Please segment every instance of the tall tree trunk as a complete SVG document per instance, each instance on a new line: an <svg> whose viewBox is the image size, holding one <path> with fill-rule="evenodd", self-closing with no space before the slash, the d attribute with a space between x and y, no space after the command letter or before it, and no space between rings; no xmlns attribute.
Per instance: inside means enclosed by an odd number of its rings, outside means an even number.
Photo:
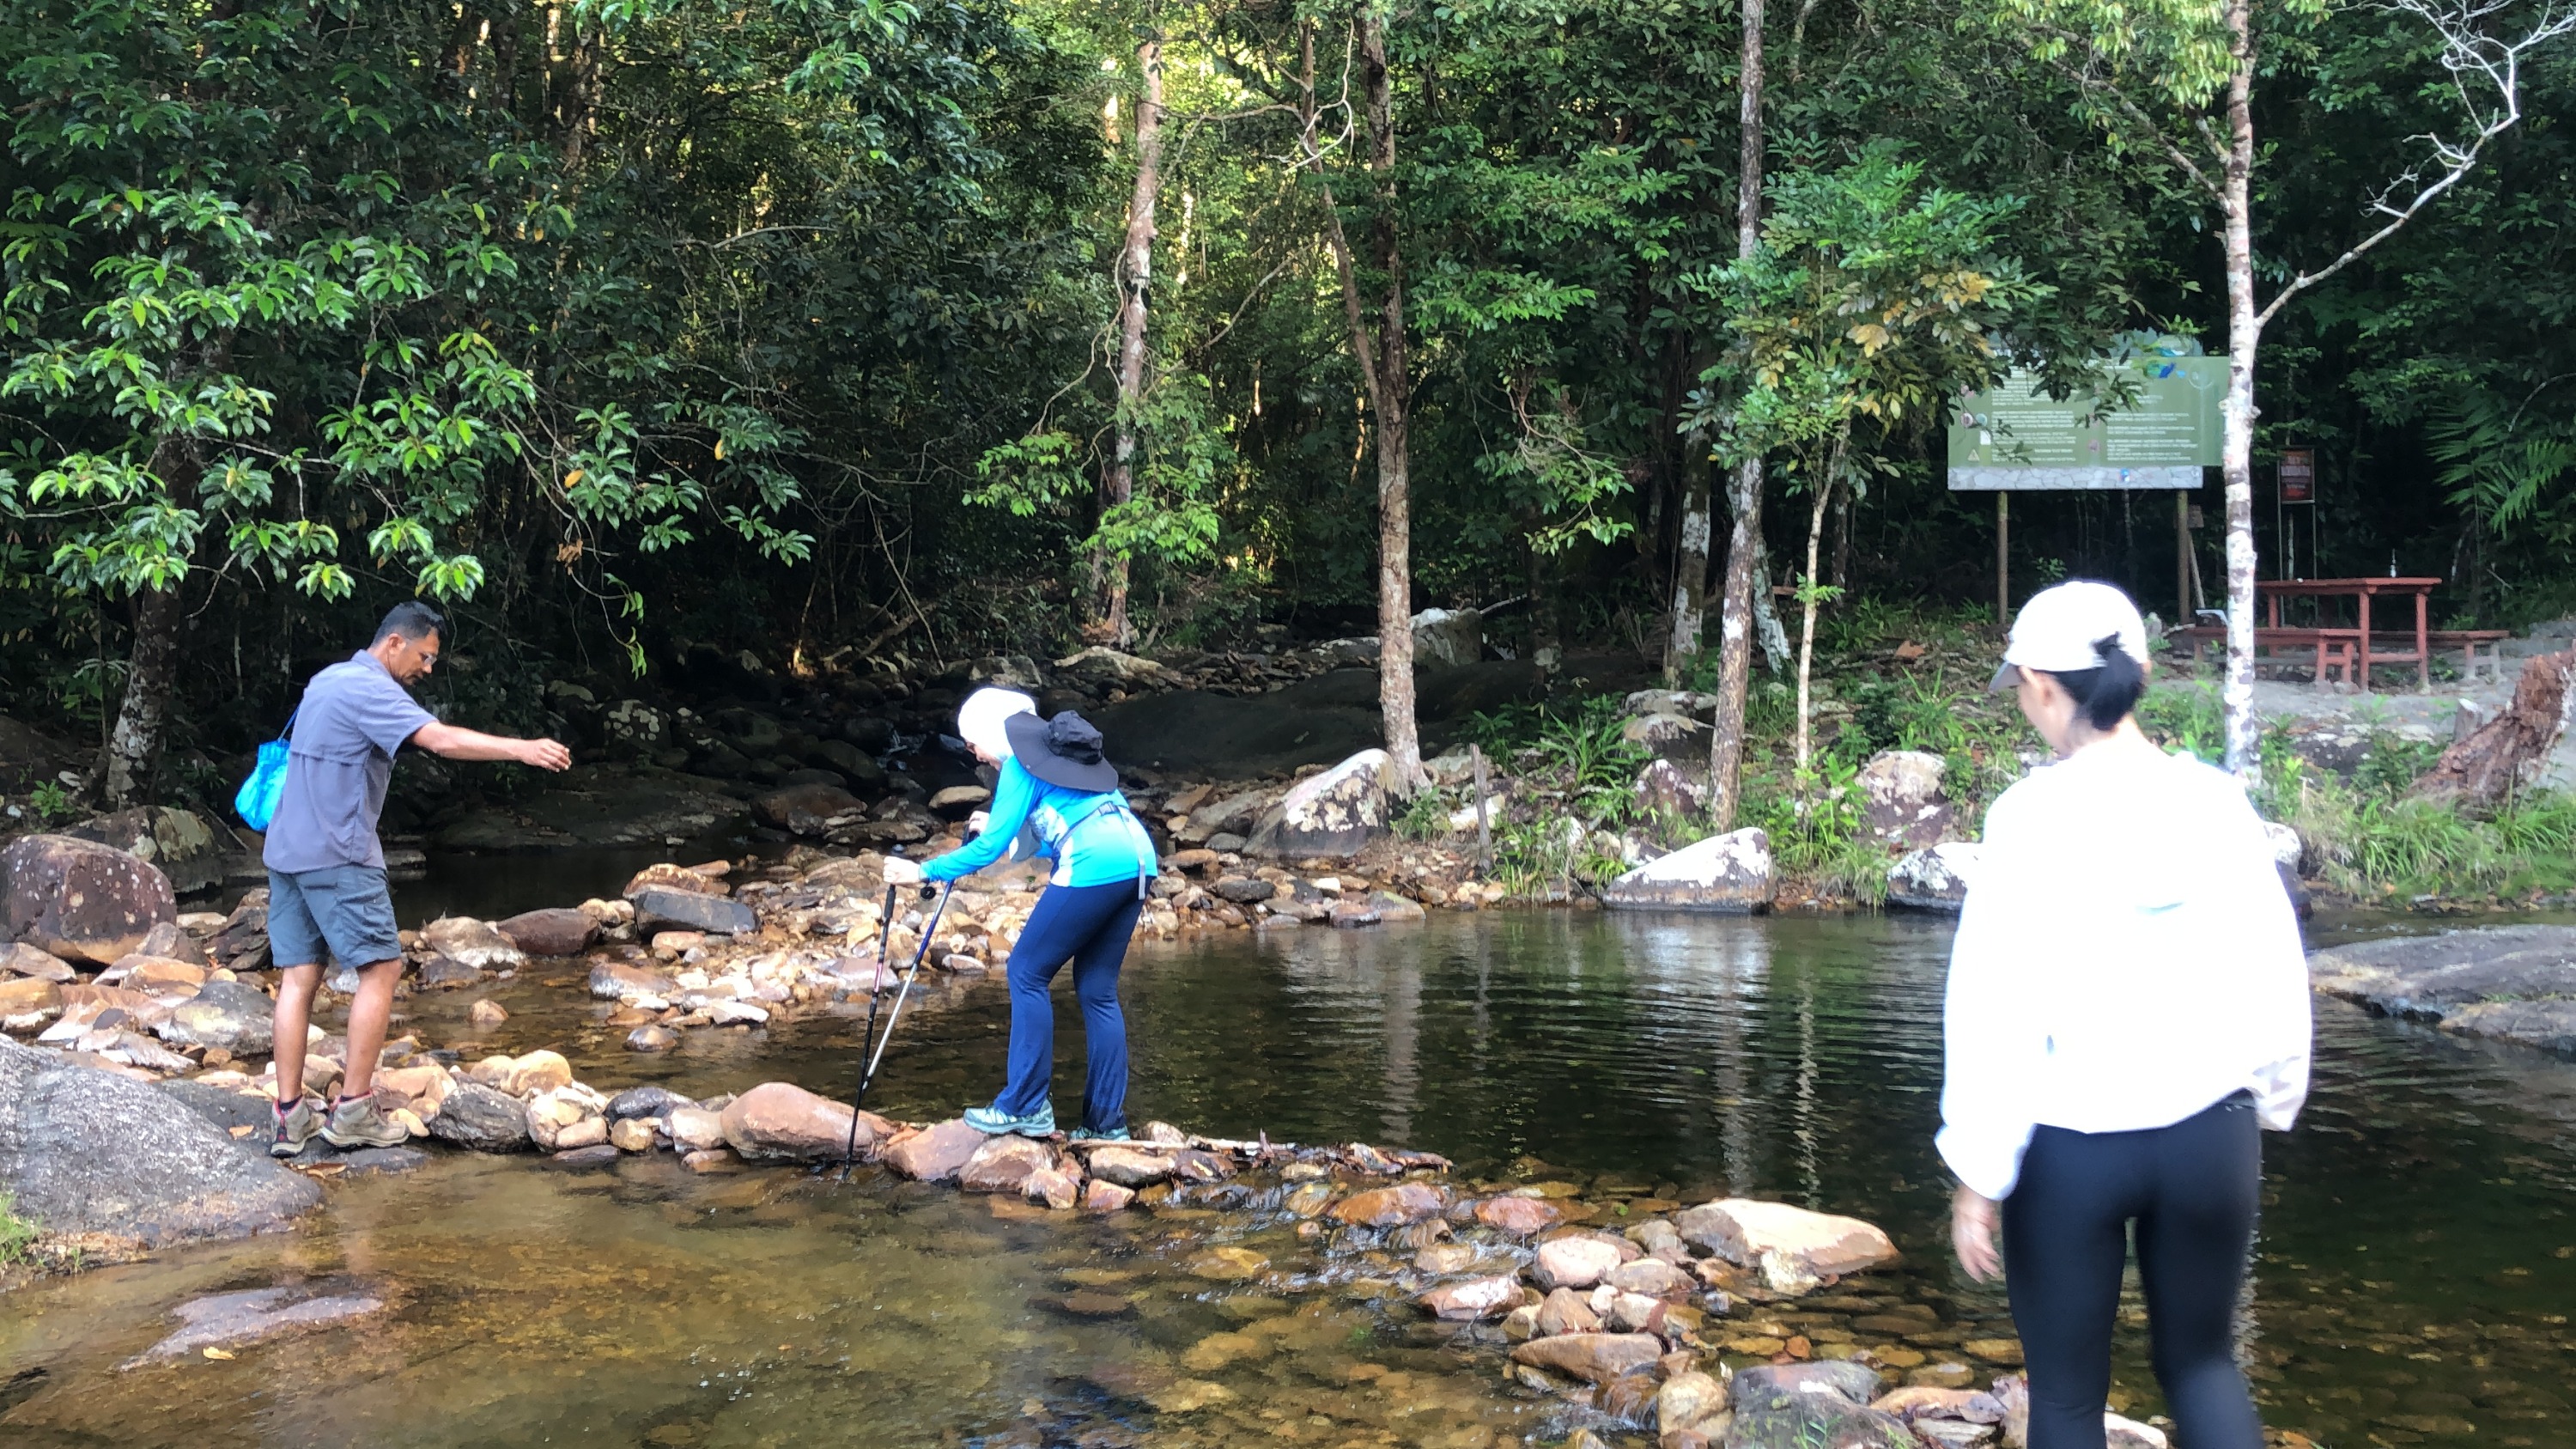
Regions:
<svg viewBox="0 0 2576 1449"><path fill-rule="evenodd" d="M2253 660L2256 599L2256 551L2253 527L2251 456L2255 416L2254 382L2261 323L2255 304L2251 232L2250 174L2254 160L2254 134L2250 108L2254 55L2250 0L2227 0L2225 13L2233 61L2226 101L2228 140L2222 182L2230 366L2223 406L2222 469L2225 489L2228 616L2227 657L2222 695L2226 724L2226 768L2242 777L2257 764L2258 733L2253 704Z"/></svg>
<svg viewBox="0 0 2576 1449"><path fill-rule="evenodd" d="M1711 534L1712 480L1713 465L1705 442L1693 437L1685 440L1684 483L1672 588L1672 615L1664 672L1667 685L1679 685L1684 669L1701 655Z"/></svg>
<svg viewBox="0 0 2576 1449"><path fill-rule="evenodd" d="M1105 490L1107 508L1114 510L1132 501L1137 418L1142 406L1151 260L1161 158L1162 76L1158 37L1142 40L1138 52L1142 83L1135 125L1137 168L1117 277L1121 294L1116 431ZM1102 630L1116 648L1128 648L1134 639L1128 612L1130 561L1125 555L1094 559L1095 576L1103 579Z"/></svg>
<svg viewBox="0 0 2576 1449"><path fill-rule="evenodd" d="M1806 545L1806 570L1799 592L1803 608L1797 670L1797 713L1795 751L1800 791L1803 796L1812 759L1812 703L1811 684L1814 637L1821 601L1818 592L1821 548L1829 505L1834 497L1845 454L1845 441L1837 436L1831 449L1825 482L1815 490Z"/></svg>
<svg viewBox="0 0 2576 1449"><path fill-rule="evenodd" d="M170 588L138 591L130 600L133 640L124 694L102 761L102 791L107 809L118 810L150 803L164 746L170 707L175 692L180 606L175 580Z"/></svg>
<svg viewBox="0 0 2576 1449"><path fill-rule="evenodd" d="M1376 449L1379 483L1379 690L1385 740L1395 778L1407 794L1423 781L1415 703L1409 546L1409 380L1402 264L1395 210L1395 137L1390 76L1382 15L1373 7L1363 6L1359 19L1362 80L1375 196L1371 219L1371 250L1385 285L1377 328Z"/></svg>
<svg viewBox="0 0 2576 1449"><path fill-rule="evenodd" d="M1740 804L1746 704L1754 615L1754 589L1769 586L1756 567L1762 524L1763 462L1756 457L1743 460L1734 471L1730 493L1734 518L1727 558L1721 616L1719 703L1714 713L1711 746L1711 796L1714 824L1719 831L1732 829ZM1759 249L1764 150L1762 111L1764 0L1742 0L1742 46L1739 105L1740 153L1739 206L1739 258L1750 259Z"/></svg>

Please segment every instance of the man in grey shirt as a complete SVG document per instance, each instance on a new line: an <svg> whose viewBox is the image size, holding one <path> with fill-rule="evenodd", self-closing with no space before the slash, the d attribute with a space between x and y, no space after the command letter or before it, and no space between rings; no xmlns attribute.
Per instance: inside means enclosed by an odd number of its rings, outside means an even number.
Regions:
<svg viewBox="0 0 2576 1449"><path fill-rule="evenodd" d="M386 1033L402 958L377 829L396 752L407 743L456 760L513 761L555 772L569 767L569 751L559 742L493 736L443 724L411 697L406 688L428 676L439 658L443 620L425 604L410 600L389 611L370 647L313 676L290 723L290 763L263 849L271 880L268 925L273 960L282 970L275 1012L276 1129L271 1155L292 1158L316 1133L338 1148L399 1145L408 1134L374 1106L371 1081ZM357 970L360 985L351 1006L343 1086L326 1114L303 1096L306 1035L325 950L339 963Z"/></svg>

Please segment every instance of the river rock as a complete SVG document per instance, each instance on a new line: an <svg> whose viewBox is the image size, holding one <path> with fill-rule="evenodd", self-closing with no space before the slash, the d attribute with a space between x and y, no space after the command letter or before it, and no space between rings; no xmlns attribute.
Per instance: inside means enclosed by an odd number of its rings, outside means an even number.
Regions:
<svg viewBox="0 0 2576 1449"><path fill-rule="evenodd" d="M13 1030L33 1031L60 1013L63 1003L62 989L51 981L33 977L20 977L0 980L0 1021Z"/></svg>
<svg viewBox="0 0 2576 1449"><path fill-rule="evenodd" d="M121 957L99 979L167 998L183 998L196 992L208 979L207 968L177 959L147 955L138 952Z"/></svg>
<svg viewBox="0 0 2576 1449"><path fill-rule="evenodd" d="M515 970L527 964L525 953L491 923L467 917L444 917L425 924L419 933L424 946L458 963L479 971Z"/></svg>
<svg viewBox="0 0 2576 1449"><path fill-rule="evenodd" d="M567 957L579 954L596 939L601 925L589 914L577 908L558 907L528 911L495 923L495 929L526 956Z"/></svg>
<svg viewBox="0 0 2576 1449"><path fill-rule="evenodd" d="M275 1228L320 1202L320 1189L314 1182L243 1149L225 1132L150 1085L0 1038L0 1190L14 1195L14 1212L52 1233L105 1233L154 1245L194 1239L240 1236Z"/></svg>
<svg viewBox="0 0 2576 1449"><path fill-rule="evenodd" d="M175 892L190 893L222 883L230 841L201 817L187 810L164 806L134 808L100 816L66 830L64 834L101 843L153 864L169 880Z"/></svg>
<svg viewBox="0 0 2576 1449"><path fill-rule="evenodd" d="M1094 1150L1087 1161L1090 1175L1130 1188L1141 1188L1163 1181L1172 1175L1174 1164L1173 1157L1134 1147L1112 1145Z"/></svg>
<svg viewBox="0 0 2576 1449"><path fill-rule="evenodd" d="M1699 1428L1730 1408L1728 1388L1709 1374L1693 1370L1671 1375L1658 1390L1655 1401L1656 1429L1661 1436Z"/></svg>
<svg viewBox="0 0 2576 1449"><path fill-rule="evenodd" d="M0 848L0 932L67 961L105 966L137 950L155 925L175 921L178 909L169 879L152 864L111 846L66 835L40 834L21 837Z"/></svg>
<svg viewBox="0 0 2576 1449"><path fill-rule="evenodd" d="M72 967L60 959L23 942L0 946L0 980L16 977L33 978L60 984L71 982L78 978Z"/></svg>
<svg viewBox="0 0 2576 1449"><path fill-rule="evenodd" d="M1236 793L1200 806L1189 813L1186 823L1175 834L1184 843L1204 846L1219 835L1246 836L1257 826L1263 811L1272 798L1272 791L1251 790ZM1210 846L1210 860L1219 853Z"/></svg>
<svg viewBox="0 0 2576 1449"><path fill-rule="evenodd" d="M1655 758L1642 767L1632 787L1639 814L1648 819L1696 817L1707 808L1707 789L1703 783L1668 758Z"/></svg>
<svg viewBox="0 0 2576 1449"><path fill-rule="evenodd" d="M1791 1446L1819 1444L1841 1449L1920 1449L1921 1443L1901 1420L1866 1407L1877 1391L1878 1375L1863 1365L1843 1360L1781 1367L1763 1366L1738 1371L1728 1389L1733 1417L1726 1443L1748 1449L1787 1449Z"/></svg>
<svg viewBox="0 0 2576 1449"><path fill-rule="evenodd" d="M1240 905L1251 905L1272 899L1277 894L1277 888L1272 881L1239 876L1230 876L1219 879L1209 887L1210 892L1227 901Z"/></svg>
<svg viewBox="0 0 2576 1449"><path fill-rule="evenodd" d="M208 982L190 999L173 1008L168 1018L154 1028L156 1035L176 1045L220 1049L238 1057L268 1055L272 1049L275 1002L262 991L236 979Z"/></svg>
<svg viewBox="0 0 2576 1449"><path fill-rule="evenodd" d="M639 996L669 996L677 989L668 975L614 959L599 959L591 964L587 987L594 999L621 1000Z"/></svg>
<svg viewBox="0 0 2576 1449"><path fill-rule="evenodd" d="M2308 959L2314 989L2360 1003L2379 1013L2438 1024L2444 1031L2508 1041L2576 1056L2576 926L2519 925L2470 929L2428 936L2389 938L2315 952Z"/></svg>
<svg viewBox="0 0 2576 1449"><path fill-rule="evenodd" d="M471 1150L494 1154L526 1150L531 1141L527 1108L519 1100L492 1087L472 1082L453 1083L437 1115L426 1123L432 1137Z"/></svg>
<svg viewBox="0 0 2576 1449"><path fill-rule="evenodd" d="M1675 1302L1684 1301L1699 1287L1698 1280L1674 1265L1654 1257L1642 1257L1612 1269L1604 1279L1610 1286L1621 1291Z"/></svg>
<svg viewBox="0 0 2576 1449"><path fill-rule="evenodd" d="M751 908L725 897L653 887L633 895L638 930L647 935L663 929L675 928L714 934L734 935L753 934L759 927Z"/></svg>
<svg viewBox="0 0 2576 1449"><path fill-rule="evenodd" d="M342 1280L318 1280L299 1284L210 1295L178 1305L170 1314L182 1326L122 1366L128 1368L203 1354L208 1348L229 1352L288 1336L353 1321L384 1311L388 1302L379 1292Z"/></svg>
<svg viewBox="0 0 2576 1449"><path fill-rule="evenodd" d="M934 1182L955 1182L965 1165L989 1139L961 1119L951 1119L899 1136L886 1148L882 1160L896 1172L911 1179Z"/></svg>
<svg viewBox="0 0 2576 1449"><path fill-rule="evenodd" d="M1012 1135L987 1138L961 1166L958 1175L959 1186L966 1191L988 1193L1020 1193L1033 1172L1053 1167L1053 1155L1048 1146L1028 1138Z"/></svg>
<svg viewBox="0 0 2576 1449"><path fill-rule="evenodd" d="M1474 1212L1477 1222L1515 1236L1527 1237L1553 1226L1563 1220L1563 1211L1543 1198L1509 1195L1486 1200L1476 1204Z"/></svg>
<svg viewBox="0 0 2576 1449"><path fill-rule="evenodd" d="M1984 1425L1999 1424L2005 1416L2005 1404L1989 1393L1966 1389L1949 1389L1930 1386L1904 1386L1890 1391L1872 1401L1869 1407L1910 1422L1918 1418L1944 1418Z"/></svg>
<svg viewBox="0 0 2576 1449"><path fill-rule="evenodd" d="M1786 1204L1739 1198L1715 1201L1684 1211L1674 1222L1682 1238L1739 1267L1758 1268L1773 1291L1793 1294L1808 1291L1826 1277L1860 1272L1896 1260L1897 1250L1882 1230L1859 1219L1812 1212Z"/></svg>
<svg viewBox="0 0 2576 1449"><path fill-rule="evenodd" d="M814 782L790 785L757 797L753 802L754 813L766 824L794 833L812 836L823 834L834 818L865 812L865 803L837 784Z"/></svg>
<svg viewBox="0 0 2576 1449"><path fill-rule="evenodd" d="M480 1028L502 1024L510 1018L507 1010L489 999L472 1002L468 1012L469 1023Z"/></svg>
<svg viewBox="0 0 2576 1449"><path fill-rule="evenodd" d="M1082 1204L1085 1211L1100 1213L1120 1211L1131 1205L1136 1195L1135 1191L1115 1183L1094 1179L1085 1188Z"/></svg>
<svg viewBox="0 0 2576 1449"><path fill-rule="evenodd" d="M1887 875L1888 903L1902 907L1955 914L1962 909L1981 846L1972 842L1943 842L1909 852L1891 865Z"/></svg>
<svg viewBox="0 0 2576 1449"><path fill-rule="evenodd" d="M1533 1326L1535 1336L1598 1332L1600 1327L1599 1317L1583 1296L1568 1287L1558 1287L1550 1291L1538 1306Z"/></svg>
<svg viewBox="0 0 2576 1449"><path fill-rule="evenodd" d="M724 1140L743 1158L754 1161L838 1159L851 1149L853 1116L851 1107L789 1083L771 1082L752 1087L722 1110ZM857 1114L856 1150L864 1154L894 1133L893 1125L874 1113Z"/></svg>
<svg viewBox="0 0 2576 1449"><path fill-rule="evenodd" d="M721 1112L694 1107L672 1107L665 1117L665 1129L678 1150L690 1153L723 1149L726 1142Z"/></svg>
<svg viewBox="0 0 2576 1449"><path fill-rule="evenodd" d="M1381 748L1356 753L1335 766L1298 782L1262 818L1244 848L1247 853L1301 857L1345 857L1354 855L1387 830L1392 817L1388 753Z"/></svg>
<svg viewBox="0 0 2576 1449"><path fill-rule="evenodd" d="M624 1041L626 1049L641 1053L654 1053L673 1050L679 1043L678 1033L672 1028L656 1024L645 1024L632 1029Z"/></svg>
<svg viewBox="0 0 2576 1449"><path fill-rule="evenodd" d="M1946 799L1943 782L1947 762L1939 755L1913 750L1887 750L1872 757L1860 770L1855 782L1861 792L1864 822L1879 842L1911 848L1930 846L1943 838L1954 822L1954 814Z"/></svg>
<svg viewBox="0 0 2576 1449"><path fill-rule="evenodd" d="M1454 1321L1473 1321L1500 1317L1521 1305L1525 1293L1516 1275L1509 1273L1443 1283L1421 1294L1418 1301L1437 1318Z"/></svg>
<svg viewBox="0 0 2576 1449"><path fill-rule="evenodd" d="M1343 1223L1361 1227L1384 1228L1427 1221L1441 1216L1447 1206L1447 1195L1438 1188L1425 1183L1411 1182L1355 1193L1334 1206L1330 1215Z"/></svg>
<svg viewBox="0 0 2576 1449"><path fill-rule="evenodd" d="M694 869L665 862L645 867L632 876L621 894L629 903L647 889L673 890L696 894L720 896L729 894L729 888L716 876Z"/></svg>
<svg viewBox="0 0 2576 1449"><path fill-rule="evenodd" d="M568 1062L561 1054L540 1048L515 1058L488 1059L473 1070L478 1078L488 1070L499 1078L492 1083L511 1096L525 1099L537 1094L569 1086L575 1080Z"/></svg>
<svg viewBox="0 0 2576 1449"><path fill-rule="evenodd" d="M1722 913L1750 913L1769 909L1773 888L1773 864L1767 833L1756 826L1710 837L1618 876L1602 891L1603 904L1616 908L1689 910Z"/></svg>
<svg viewBox="0 0 2576 1449"><path fill-rule="evenodd" d="M1070 1211L1080 1201L1080 1180L1074 1175L1054 1167L1044 1167L1032 1171L1023 1183L1022 1192L1025 1198L1057 1211Z"/></svg>
<svg viewBox="0 0 2576 1449"><path fill-rule="evenodd" d="M690 1100L659 1085L645 1085L624 1090L609 1098L603 1114L611 1122L650 1118L665 1118L675 1110L696 1105Z"/></svg>
<svg viewBox="0 0 2576 1449"><path fill-rule="evenodd" d="M1568 1236L1541 1243L1532 1267L1532 1275L1542 1289L1589 1288L1600 1282L1623 1262L1619 1249L1605 1240L1587 1236Z"/></svg>
<svg viewBox="0 0 2576 1449"><path fill-rule="evenodd" d="M1269 1259L1254 1250L1237 1246L1222 1246L1209 1249L1191 1258L1185 1265L1185 1270L1196 1276L1216 1281L1245 1281L1258 1276L1269 1268Z"/></svg>
<svg viewBox="0 0 2576 1449"><path fill-rule="evenodd" d="M1653 1368L1665 1350L1661 1339L1644 1334L1570 1333L1533 1339L1515 1346L1509 1354L1513 1361L1604 1386L1626 1374Z"/></svg>

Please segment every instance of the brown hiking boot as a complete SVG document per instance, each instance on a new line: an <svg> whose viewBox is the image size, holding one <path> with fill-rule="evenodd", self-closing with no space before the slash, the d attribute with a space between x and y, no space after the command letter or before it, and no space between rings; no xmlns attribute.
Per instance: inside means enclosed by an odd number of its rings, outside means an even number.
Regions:
<svg viewBox="0 0 2576 1449"><path fill-rule="evenodd" d="M371 1096L342 1100L334 1106L319 1134L331 1145L343 1151L370 1147L383 1148L403 1145L408 1139L407 1130L381 1113Z"/></svg>

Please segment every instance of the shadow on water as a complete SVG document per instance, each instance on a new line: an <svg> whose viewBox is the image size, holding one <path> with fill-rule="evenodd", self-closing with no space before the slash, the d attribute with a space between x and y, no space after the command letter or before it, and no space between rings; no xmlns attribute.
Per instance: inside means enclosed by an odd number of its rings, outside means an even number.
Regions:
<svg viewBox="0 0 2576 1449"><path fill-rule="evenodd" d="M849 1186L783 1170L696 1179L661 1157L582 1177L511 1161L446 1158L418 1176L335 1187L329 1208L296 1234L163 1256L13 1293L0 1320L0 1377L41 1364L50 1376L0 1421L26 1444L767 1444L1352 1442L1476 1446L1544 1427L1493 1378L1492 1358L1349 1282L1278 1300L1181 1276L1178 1214L1040 1223L1002 1220L985 1203L864 1174ZM1127 970L1136 1116L1289 1141L1366 1140L1442 1151L1470 1175L1574 1180L1594 1195L1767 1195L1880 1221L1908 1254L1907 1293L1942 1306L1954 1341L2002 1333L2000 1292L1966 1283L1946 1254L1946 1181L1933 1154L1947 923L1913 918L1725 920L1502 911L1364 932L1305 930L1138 948ZM2472 1043L2320 1001L2317 1091L2298 1133L2269 1140L2267 1202L2244 1349L2270 1421L2326 1443L2568 1445L2576 1271L2576 1064ZM539 968L489 993L513 1014L497 1028L468 1025L465 994L412 998L403 1029L469 1056L553 1045L603 1090L652 1081L704 1095L778 1076L845 1093L858 1074L858 1026L831 1018L692 1035L667 1056L628 1055L573 978ZM345 1334L123 1374L113 1367L164 1332L167 1308L195 1293L323 1273L358 1275L395 1291L394 1312ZM904 1028L871 1103L898 1117L948 1116L999 1083L1009 1005L996 983L942 986ZM2121 1402L2141 1416L2157 1408L2133 1295L2117 1368ZM1130 1381L1192 1364L1225 1400L1150 1408ZM1058 1112L1079 1103L1082 1062L1074 1013L1062 998ZM1126 1299L1115 1318L1070 1320L1048 1298L1085 1285ZM487 915L520 899L453 897Z"/></svg>

